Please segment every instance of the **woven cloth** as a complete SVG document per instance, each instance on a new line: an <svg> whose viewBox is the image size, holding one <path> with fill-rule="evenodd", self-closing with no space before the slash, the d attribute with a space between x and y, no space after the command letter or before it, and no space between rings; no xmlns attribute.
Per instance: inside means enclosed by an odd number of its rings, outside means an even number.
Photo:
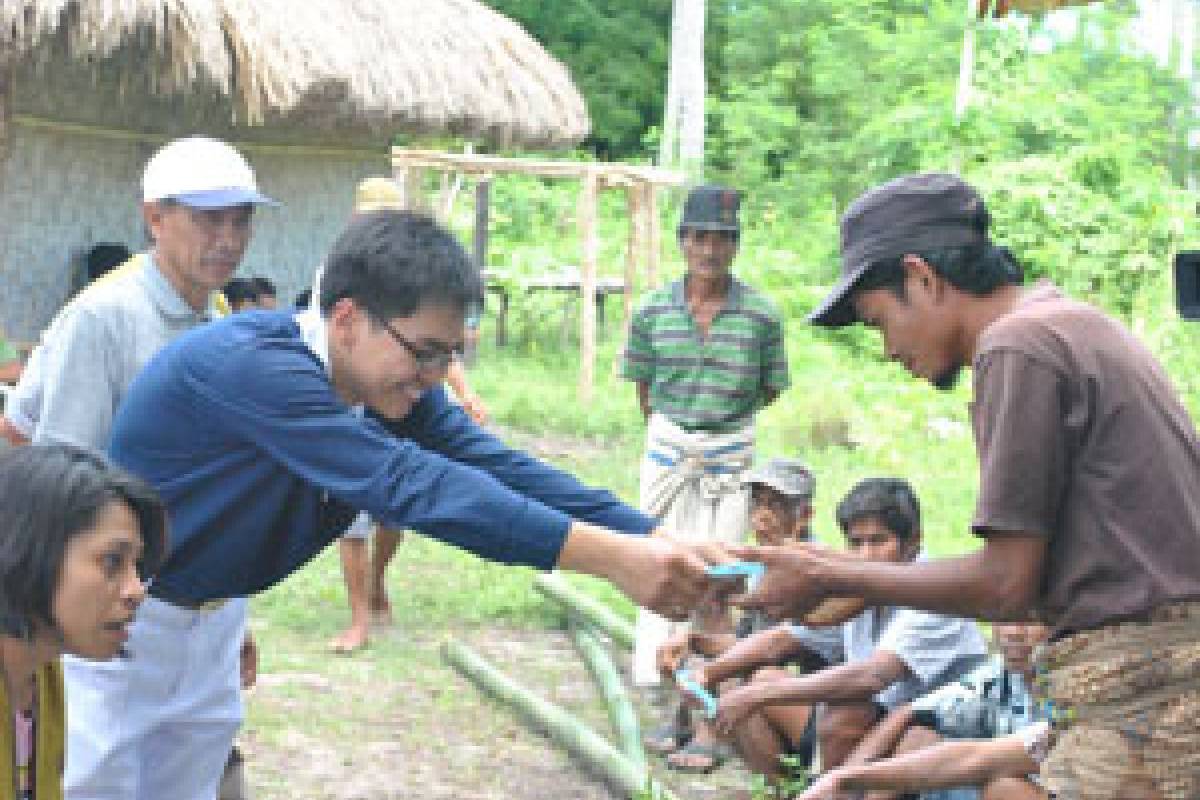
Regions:
<svg viewBox="0 0 1200 800"><path fill-rule="evenodd" d="M1168 800L1194 800L1200 797L1200 602L1169 605L1152 612L1145 621L1121 623L1073 635L1041 648L1037 692L1046 706L1054 728L1053 743L1040 772L1044 784L1060 800L1134 800L1158 797Z"/></svg>

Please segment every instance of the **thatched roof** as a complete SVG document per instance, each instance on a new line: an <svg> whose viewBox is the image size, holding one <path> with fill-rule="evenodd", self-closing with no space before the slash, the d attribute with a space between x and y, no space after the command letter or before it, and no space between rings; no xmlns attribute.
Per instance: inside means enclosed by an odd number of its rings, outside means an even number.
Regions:
<svg viewBox="0 0 1200 800"><path fill-rule="evenodd" d="M1070 6L1085 5L1095 0L977 0L978 12L981 17L991 14L996 17L1006 16L1010 11L1017 11L1027 14L1043 13L1049 11Z"/></svg>
<svg viewBox="0 0 1200 800"><path fill-rule="evenodd" d="M545 145L571 144L585 136L590 127L584 102L565 69L514 22L474 0L4 0L0 5L0 52L13 60L10 82L12 112L67 122L172 135L191 129L268 141L383 145L394 132L459 133L505 142Z"/></svg>

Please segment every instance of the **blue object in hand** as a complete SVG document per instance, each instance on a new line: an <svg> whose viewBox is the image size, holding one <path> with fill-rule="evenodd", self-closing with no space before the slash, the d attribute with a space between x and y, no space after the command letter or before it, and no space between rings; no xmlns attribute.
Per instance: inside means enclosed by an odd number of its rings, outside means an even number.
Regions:
<svg viewBox="0 0 1200 800"><path fill-rule="evenodd" d="M690 671L681 668L675 673L676 681L680 687L702 701L707 719L712 719L716 717L718 703L716 698L704 687L691 677Z"/></svg>
<svg viewBox="0 0 1200 800"><path fill-rule="evenodd" d="M709 577L724 578L745 576L750 583L758 580L765 572L765 565L759 562L745 561L736 562L709 566L706 571Z"/></svg>

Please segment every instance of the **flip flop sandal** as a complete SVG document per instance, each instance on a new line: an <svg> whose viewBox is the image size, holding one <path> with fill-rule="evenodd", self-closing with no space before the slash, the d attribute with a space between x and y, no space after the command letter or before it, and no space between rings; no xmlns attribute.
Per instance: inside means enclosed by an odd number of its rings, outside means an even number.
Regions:
<svg viewBox="0 0 1200 800"><path fill-rule="evenodd" d="M647 734L643 739L643 746L646 751L653 754L665 756L677 751L691 739L691 731L674 723L666 723L651 733Z"/></svg>
<svg viewBox="0 0 1200 800"><path fill-rule="evenodd" d="M695 742L691 742L668 756L667 761L668 768L680 772L706 774L720 767L730 756L729 750L721 744L703 744ZM690 759L701 758L708 760L703 763L690 763L679 759Z"/></svg>

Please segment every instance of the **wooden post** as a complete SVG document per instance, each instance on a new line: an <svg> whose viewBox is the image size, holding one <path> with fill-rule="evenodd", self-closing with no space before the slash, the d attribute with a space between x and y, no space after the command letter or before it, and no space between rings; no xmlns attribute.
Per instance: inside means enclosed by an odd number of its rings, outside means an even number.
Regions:
<svg viewBox="0 0 1200 800"><path fill-rule="evenodd" d="M425 213L428 209L428 203L423 190L423 182L424 170L416 167L408 167L396 174L396 180L401 189L403 207L409 210Z"/></svg>
<svg viewBox="0 0 1200 800"><path fill-rule="evenodd" d="M646 182L634 182L626 188L627 212L629 227L624 269L624 284L622 296L623 308L621 331L620 335L622 346L627 343L633 310L635 290L640 262L644 261L646 232L643 211ZM621 358L613 360L612 370L614 377L619 376L621 368Z"/></svg>
<svg viewBox="0 0 1200 800"><path fill-rule="evenodd" d="M594 369L596 338L596 279L598 252L597 205L599 186L599 173L590 168L583 177L578 209L578 221L581 240L580 289L580 350L579 397L582 402L591 402L594 385Z"/></svg>
<svg viewBox="0 0 1200 800"><path fill-rule="evenodd" d="M482 271L488 268L488 248L490 205L490 179L485 178L478 181L475 190L475 211L473 249L477 267Z"/></svg>
<svg viewBox="0 0 1200 800"><path fill-rule="evenodd" d="M661 248L661 226L658 207L658 187L652 183L647 183L645 200L642 211L646 218L646 229L648 233L646 240L646 259L645 264L647 284L647 288L658 288L658 271Z"/></svg>
<svg viewBox="0 0 1200 800"><path fill-rule="evenodd" d="M483 284L483 304L486 306L488 274L489 195L490 183L488 177L481 177L475 185L473 256ZM475 328L467 331L464 359L467 366L473 366L476 358L482 324L483 305L477 311ZM501 338L504 323L503 316L496 314L497 338Z"/></svg>
<svg viewBox="0 0 1200 800"><path fill-rule="evenodd" d="M642 210L644 204L643 200L646 183L629 186L626 193L629 224L629 234L626 255L624 278L625 283L623 295L623 332L627 332L632 317L635 287L639 270L639 262L644 259L645 221Z"/></svg>

